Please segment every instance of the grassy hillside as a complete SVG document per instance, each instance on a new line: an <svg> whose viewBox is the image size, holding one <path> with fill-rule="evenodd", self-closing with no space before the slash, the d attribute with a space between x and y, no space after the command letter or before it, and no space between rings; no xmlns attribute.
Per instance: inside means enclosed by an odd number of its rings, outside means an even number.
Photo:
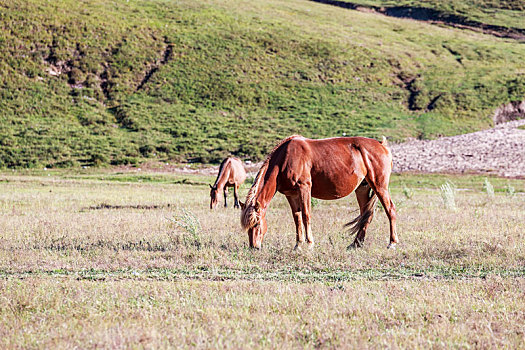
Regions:
<svg viewBox="0 0 525 350"><path fill-rule="evenodd" d="M395 140L411 137L426 138L465 132L490 126L490 114L498 105L525 97L525 45L516 41L479 33L340 8L308 1L291 0L249 1L218 0L198 1L88 1L58 0L54 2L5 0L0 6L0 167L14 167L136 164L145 159L214 162L231 153L246 158L261 159L276 140L292 133L313 137L348 135L377 136L383 134ZM498 17L513 26L515 14L523 14L523 8L498 9ZM487 4L479 0L470 4L481 11Z"/></svg>

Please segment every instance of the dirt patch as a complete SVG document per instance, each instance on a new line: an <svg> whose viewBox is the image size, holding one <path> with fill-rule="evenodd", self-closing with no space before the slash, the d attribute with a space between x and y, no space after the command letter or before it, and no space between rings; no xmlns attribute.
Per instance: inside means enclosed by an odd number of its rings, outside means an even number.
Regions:
<svg viewBox="0 0 525 350"><path fill-rule="evenodd" d="M148 82L151 78L160 68L162 66L168 63L173 54L173 43L172 45L165 36L164 41L165 47L160 61L153 64L146 72L142 80L137 87L136 90L137 91L141 90Z"/></svg>
<svg viewBox="0 0 525 350"><path fill-rule="evenodd" d="M495 111L493 118L494 124L498 124L506 122L525 118L525 100L521 101L516 101L502 106Z"/></svg>
<svg viewBox="0 0 525 350"><path fill-rule="evenodd" d="M493 174L508 177L520 177L525 178L525 130L519 129L520 126L525 125L525 119L499 124L493 128L473 133L449 137L445 137L434 140L413 140L400 144L395 144L391 146L394 159L394 172L414 172L461 173L482 173Z"/></svg>
<svg viewBox="0 0 525 350"><path fill-rule="evenodd" d="M112 168L112 170L125 173L135 173L139 172L152 173L169 173L195 175L193 174L213 176L218 175L219 169L219 165L199 164L194 163L190 164L166 163L152 161L143 163L139 167L124 165ZM255 175L261 167L262 162L254 163L246 160L243 164L246 171ZM199 185L202 183L196 182L189 183L189 180L180 180L185 181L184 184L192 184Z"/></svg>
<svg viewBox="0 0 525 350"><path fill-rule="evenodd" d="M171 204L163 204L155 205L157 204L148 205L144 204L130 205L113 205L105 203L103 203L96 205L81 209L81 211L90 210L116 209L118 210L123 209L136 209L151 210L169 208L171 207Z"/></svg>

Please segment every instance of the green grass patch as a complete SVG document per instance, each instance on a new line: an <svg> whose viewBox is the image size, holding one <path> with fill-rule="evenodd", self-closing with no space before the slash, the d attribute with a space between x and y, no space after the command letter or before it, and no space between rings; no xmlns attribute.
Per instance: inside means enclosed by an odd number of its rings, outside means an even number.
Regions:
<svg viewBox="0 0 525 350"><path fill-rule="evenodd" d="M494 186L496 192L504 192L507 185L512 185L518 192L525 192L525 185L522 179L511 179L494 176L476 175L435 174L392 174L390 186L395 192L406 186L410 188L427 189L438 189L444 182L450 182L460 189L465 189L478 191L482 190L485 179L489 179Z"/></svg>
<svg viewBox="0 0 525 350"><path fill-rule="evenodd" d="M338 282L346 282L360 280L376 281L399 280L462 280L476 278L498 277L505 278L525 278L525 268L517 268L505 269L486 267L457 267L424 269L420 270L407 268L381 269L336 270L328 268L316 271L307 269L289 270L278 270L267 271L256 267L241 269L216 269L205 266L201 267L196 266L192 269L153 269L139 270L135 269L119 270L101 270L93 269L74 271L76 270L46 270L11 272L7 270L0 270L0 278L9 279L22 279L30 277L46 277L61 278L65 277L80 280L105 281L126 279L131 280L168 281L189 280L228 281L265 281L307 283L321 282L329 285Z"/></svg>

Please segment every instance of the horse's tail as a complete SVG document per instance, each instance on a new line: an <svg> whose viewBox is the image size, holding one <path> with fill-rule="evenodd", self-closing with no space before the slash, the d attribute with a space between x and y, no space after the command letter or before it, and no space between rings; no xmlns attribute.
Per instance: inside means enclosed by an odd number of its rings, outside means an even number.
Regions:
<svg viewBox="0 0 525 350"><path fill-rule="evenodd" d="M370 188L369 196L368 200L366 204L365 209L361 214L351 221L344 225L345 228L350 227L350 232L352 235L356 234L363 229L366 224L367 224L374 213L375 207L377 203L377 196L374 191Z"/></svg>
<svg viewBox="0 0 525 350"><path fill-rule="evenodd" d="M387 140L387 139L383 134L382 139L380 142L383 147L387 150L390 158L391 158L391 162L390 163L392 169L393 167L393 163L392 154L389 146Z"/></svg>

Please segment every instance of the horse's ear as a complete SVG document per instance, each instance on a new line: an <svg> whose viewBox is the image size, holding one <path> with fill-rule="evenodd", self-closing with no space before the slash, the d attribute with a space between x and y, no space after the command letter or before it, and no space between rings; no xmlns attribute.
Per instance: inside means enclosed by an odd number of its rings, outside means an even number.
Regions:
<svg viewBox="0 0 525 350"><path fill-rule="evenodd" d="M213 187L210 183L209 186L212 190L213 188Z"/></svg>
<svg viewBox="0 0 525 350"><path fill-rule="evenodd" d="M245 203L242 203L240 200L239 202L240 206L243 211L246 207Z"/></svg>

